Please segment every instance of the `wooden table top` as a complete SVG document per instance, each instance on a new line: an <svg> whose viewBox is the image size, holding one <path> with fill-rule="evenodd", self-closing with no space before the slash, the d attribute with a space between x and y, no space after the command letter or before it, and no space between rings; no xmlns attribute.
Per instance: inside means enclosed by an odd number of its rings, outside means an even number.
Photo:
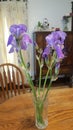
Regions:
<svg viewBox="0 0 73 130"><path fill-rule="evenodd" d="M0 104L0 130L37 130L37 129L34 122L34 108L32 99L32 95L29 93L25 94L23 94L12 98L4 102L5 103ZM44 130L73 130L73 88L64 88L60 89L52 89L50 90L48 95L49 97L48 114L48 118L49 122L48 127Z"/></svg>

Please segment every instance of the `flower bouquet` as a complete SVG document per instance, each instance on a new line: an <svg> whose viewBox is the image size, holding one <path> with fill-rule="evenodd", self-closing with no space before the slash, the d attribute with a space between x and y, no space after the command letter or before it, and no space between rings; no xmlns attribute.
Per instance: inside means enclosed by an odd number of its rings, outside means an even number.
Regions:
<svg viewBox="0 0 73 130"><path fill-rule="evenodd" d="M48 121L47 121L44 113L44 109L46 105L45 101L46 101L49 89L50 89L52 82L53 81L57 79L58 77L60 65L60 63L64 57L64 41L66 37L66 33L59 30L53 32L47 36L45 37L46 41L46 46L44 50L38 47L37 43L33 43L31 39L27 33L27 29L26 25L22 24L18 24L20 25L11 25L10 28L10 33L11 33L8 39L8 41L7 46L11 45L11 47L9 53L13 53L15 51L17 52L18 60L18 61L23 68L24 68L24 72L27 78L29 84L32 90L33 97L35 108L36 116L36 125L39 129L43 129L48 125ZM27 65L25 64L25 60L22 54L22 50L26 51L26 50L30 44L33 44L37 50L38 54L37 52L36 58L38 62L39 66L39 71L40 69L39 76L39 83L37 89L35 89L34 84L30 75L28 69ZM45 63L47 67L47 71L43 85L42 84L41 82L42 78L42 70L44 63ZM46 88L46 85L48 77L49 75L49 82L47 86Z"/></svg>

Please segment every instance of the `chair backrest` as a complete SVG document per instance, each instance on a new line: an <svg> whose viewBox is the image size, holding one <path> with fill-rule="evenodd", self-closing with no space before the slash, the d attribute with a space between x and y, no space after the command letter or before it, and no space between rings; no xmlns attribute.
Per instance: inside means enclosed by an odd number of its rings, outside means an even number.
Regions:
<svg viewBox="0 0 73 130"><path fill-rule="evenodd" d="M4 97L2 98L7 99L15 95L15 96L21 93L21 90L24 94L25 93L24 84L24 77L22 72L20 68L17 66L13 64L9 63L4 63L6 64L1 64L0 67L0 97Z"/></svg>

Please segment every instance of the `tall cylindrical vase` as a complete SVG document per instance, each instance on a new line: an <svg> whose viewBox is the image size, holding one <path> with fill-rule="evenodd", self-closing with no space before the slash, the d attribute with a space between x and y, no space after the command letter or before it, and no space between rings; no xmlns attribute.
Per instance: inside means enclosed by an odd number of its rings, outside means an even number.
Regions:
<svg viewBox="0 0 73 130"><path fill-rule="evenodd" d="M36 101L34 101L35 109L35 124L38 129L45 129L48 125L48 96L45 100L44 102L41 97L38 97Z"/></svg>

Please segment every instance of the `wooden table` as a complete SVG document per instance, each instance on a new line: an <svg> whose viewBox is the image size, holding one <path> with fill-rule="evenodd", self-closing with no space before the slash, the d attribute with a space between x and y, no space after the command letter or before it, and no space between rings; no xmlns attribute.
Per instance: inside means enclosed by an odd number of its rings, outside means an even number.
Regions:
<svg viewBox="0 0 73 130"><path fill-rule="evenodd" d="M34 108L32 100L32 98L31 94L27 93L28 94L23 94L12 98L8 100L1 104L0 105L0 130L37 130L37 129L34 122ZM49 98L48 113L48 117L49 123L47 128L45 129L48 130L73 130L73 88L64 88L60 89L51 89L49 92Z"/></svg>

